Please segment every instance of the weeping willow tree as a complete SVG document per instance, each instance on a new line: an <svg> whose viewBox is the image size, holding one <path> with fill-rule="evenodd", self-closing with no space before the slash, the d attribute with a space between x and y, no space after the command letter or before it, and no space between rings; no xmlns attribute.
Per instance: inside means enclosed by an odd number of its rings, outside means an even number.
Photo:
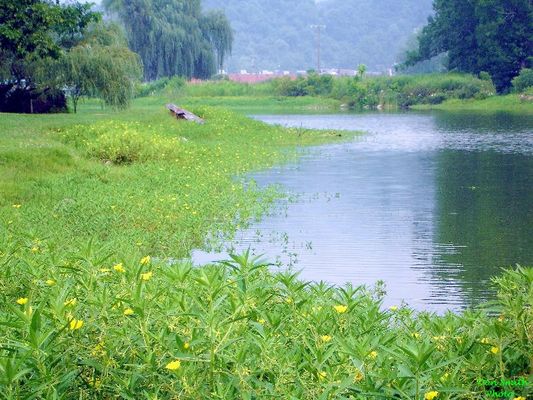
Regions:
<svg viewBox="0 0 533 400"><path fill-rule="evenodd" d="M100 98L102 103L116 109L123 109L128 107L134 95L135 84L142 78L142 66L138 55L130 50L127 46L126 39L120 27L115 24L103 23L96 23L87 27L75 46L64 52L56 59L44 58L34 63L34 74L37 82L47 87L61 87L68 95L76 113L79 100L84 96Z"/></svg>
<svg viewBox="0 0 533 400"><path fill-rule="evenodd" d="M132 50L140 55L144 69L144 76L146 80L152 80L167 76L177 75L186 77L207 78L214 74L218 68L222 68L225 56L231 51L233 36L231 28L228 21L223 13L219 12L202 13L200 0L104 0L104 5L108 11L117 16L123 24L127 33L129 45Z"/></svg>

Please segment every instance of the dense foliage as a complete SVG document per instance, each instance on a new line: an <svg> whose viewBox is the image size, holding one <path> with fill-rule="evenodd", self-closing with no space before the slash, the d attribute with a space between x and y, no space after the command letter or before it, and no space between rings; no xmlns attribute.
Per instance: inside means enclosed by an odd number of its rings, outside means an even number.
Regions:
<svg viewBox="0 0 533 400"><path fill-rule="evenodd" d="M515 77L512 81L513 89L517 92L524 92L533 87L533 69L525 68L521 70L519 75Z"/></svg>
<svg viewBox="0 0 533 400"><path fill-rule="evenodd" d="M54 60L60 58L64 49L68 49L79 41L86 27L100 19L99 14L93 13L90 9L90 5L77 3L64 6L49 0L5 0L0 8L0 111L15 112L39 112L60 111L66 109L66 101L58 86L53 86L39 81L38 72L44 60Z"/></svg>
<svg viewBox="0 0 533 400"><path fill-rule="evenodd" d="M221 67L227 54L231 51L233 37L231 28L224 14L216 11L202 13L200 0L185 1L181 0L164 1L158 0L105 0L104 4L108 11L115 13L126 28L127 35L130 48L140 55L143 63L145 80L150 80L177 75L186 77L207 78L216 73L217 68Z"/></svg>
<svg viewBox="0 0 533 400"><path fill-rule="evenodd" d="M517 0L477 0L473 1L453 0L434 0L435 16L429 18L429 23L423 30L419 38L419 48L410 54L406 64L411 64L447 52L449 69L472 73L489 72L499 93L510 88L512 78L518 75L521 69L530 65L533 54L533 5L531 1Z"/></svg>
<svg viewBox="0 0 533 400"><path fill-rule="evenodd" d="M300 77L294 80L286 78L272 81L271 86L273 93L284 96L296 96L319 95L338 99L357 109L394 108L407 108L416 104L438 104L449 99L468 99L473 98L482 99L494 94L495 90L490 80L485 80L464 74L438 74L386 77L370 77L366 78L361 74L352 78L335 78L325 75L310 74L305 77Z"/></svg>
<svg viewBox="0 0 533 400"><path fill-rule="evenodd" d="M0 387L3 399L17 399L37 395L44 398L70 399L87 398L144 398L218 399L278 397L296 399L345 398L360 400L376 397L410 400L484 398L492 392L508 394L501 397L525 400L532 393L527 377L531 367L533 315L532 311L533 268L507 272L499 281L499 300L495 305L496 317L477 311L437 316L425 313L417 314L407 307L382 308L382 287L374 291L349 285L335 289L323 283L300 282L295 273L269 273L266 263L245 254L220 265L198 269L183 261L169 264L138 253L114 254L90 245L55 262L56 252L44 243L15 236L9 241L2 241L2 269Z"/></svg>
<svg viewBox="0 0 533 400"><path fill-rule="evenodd" d="M2 80L31 80L30 62L40 58L51 57L55 58L59 57L62 48L72 47L81 36L85 28L92 22L99 20L100 16L90 11L90 5L76 3L66 6L62 6L50 0L4 0L0 9L0 55Z"/></svg>
<svg viewBox="0 0 533 400"><path fill-rule="evenodd" d="M138 55L128 49L123 32L116 24L100 24L91 27L86 33L83 40L64 55L54 67L49 69L48 78L55 77L66 84L76 113L78 100L82 96L91 96L100 98L106 104L115 108L124 108L128 106L134 95L135 85L141 78L142 72L141 64Z"/></svg>
<svg viewBox="0 0 533 400"><path fill-rule="evenodd" d="M33 113L66 110L66 103L63 89L66 89L72 100L75 112L80 97L89 95L101 98L107 104L118 108L127 106L133 95L134 82L140 78L141 66L137 56L127 48L122 32L115 26L102 23L100 14L91 11L91 5L76 3L65 5L45 0L10 1L0 11L0 54L1 60L0 77L3 81L0 90L0 110L14 112L26 112Z"/></svg>
<svg viewBox="0 0 533 400"><path fill-rule="evenodd" d="M312 0L234 0L230 1L218 0L203 0L205 6L212 9L223 9L235 30L235 42L232 57L228 60L227 69L233 71L244 69L252 71L266 69L306 70L317 66L316 53L316 30L310 26L317 24L326 26L321 33L321 66L327 68L346 68L355 69L361 63L367 64L371 71L384 71L398 61L397 57L408 39L415 29L422 26L431 11L431 0L327 0L319 2Z"/></svg>

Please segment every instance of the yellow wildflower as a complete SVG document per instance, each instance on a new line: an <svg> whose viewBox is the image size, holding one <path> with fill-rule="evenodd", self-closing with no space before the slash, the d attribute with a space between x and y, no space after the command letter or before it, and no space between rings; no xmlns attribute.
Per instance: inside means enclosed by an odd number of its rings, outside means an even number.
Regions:
<svg viewBox="0 0 533 400"><path fill-rule="evenodd" d="M103 341L99 341L96 345L91 352L91 355L96 356L105 354L105 342Z"/></svg>
<svg viewBox="0 0 533 400"><path fill-rule="evenodd" d="M361 382L359 381L363 380L364 376L361 371L357 371L357 372L354 377L354 381L357 382Z"/></svg>
<svg viewBox="0 0 533 400"><path fill-rule="evenodd" d="M417 332L414 332L412 335L414 338L418 339L422 336Z"/></svg>
<svg viewBox="0 0 533 400"><path fill-rule="evenodd" d="M77 299L75 298L73 298L64 302L64 306L73 306L77 303Z"/></svg>
<svg viewBox="0 0 533 400"><path fill-rule="evenodd" d="M344 305L338 305L334 306L335 311L340 314L345 313L347 311L348 307Z"/></svg>
<svg viewBox="0 0 533 400"><path fill-rule="evenodd" d="M15 301L20 305L24 305L28 303L28 298L19 298Z"/></svg>
<svg viewBox="0 0 533 400"><path fill-rule="evenodd" d="M257 322L262 325L265 324L266 320L262 318L257 321Z"/></svg>
<svg viewBox="0 0 533 400"><path fill-rule="evenodd" d="M104 273L108 273L112 271L108 268L102 268L98 270L100 271L98 272Z"/></svg>
<svg viewBox="0 0 533 400"><path fill-rule="evenodd" d="M169 363L165 366L165 368L172 371L177 370L181 367L181 362L178 360L176 360Z"/></svg>
<svg viewBox="0 0 533 400"><path fill-rule="evenodd" d="M146 265L150 263L151 259L151 257L150 256L147 256L143 257L140 261L141 265Z"/></svg>
<svg viewBox="0 0 533 400"><path fill-rule="evenodd" d="M522 396L517 397L513 398L513 400L526 400L526 398Z"/></svg>
<svg viewBox="0 0 533 400"><path fill-rule="evenodd" d="M498 319L499 322L503 322L505 318L503 314L499 316Z"/></svg>
<svg viewBox="0 0 533 400"><path fill-rule="evenodd" d="M95 380L91 380L87 383L91 386L95 388L99 388L101 385L101 380L98 378L93 379Z"/></svg>
<svg viewBox="0 0 533 400"><path fill-rule="evenodd" d="M56 281L52 279L49 279L44 282L49 286L52 286L56 284Z"/></svg>
<svg viewBox="0 0 533 400"><path fill-rule="evenodd" d="M322 380L326 378L327 374L326 372L322 371L320 372L319 372L318 376L320 380Z"/></svg>
<svg viewBox="0 0 533 400"><path fill-rule="evenodd" d="M376 359L378 355L378 352L377 351L373 351L369 353L368 357L372 359Z"/></svg>
<svg viewBox="0 0 533 400"><path fill-rule="evenodd" d="M188 342L184 342L183 347L186 351L188 349L190 348L190 343Z"/></svg>
<svg viewBox="0 0 533 400"><path fill-rule="evenodd" d="M84 322L81 320L74 319L70 321L69 325L69 329L72 330L77 330L81 328L83 326Z"/></svg>
<svg viewBox="0 0 533 400"><path fill-rule="evenodd" d="M121 263L114 265L113 268L116 272L123 273L125 272L125 269L122 263Z"/></svg>
<svg viewBox="0 0 533 400"><path fill-rule="evenodd" d="M499 347L494 346L490 349L491 353L496 354L498 354L500 350Z"/></svg>
<svg viewBox="0 0 533 400"><path fill-rule="evenodd" d="M33 253L35 253L39 252L39 248L35 246L34 245L31 249L32 254Z"/></svg>
<svg viewBox="0 0 533 400"><path fill-rule="evenodd" d="M130 308L126 308L128 309L125 309L123 313L125 316L129 316L134 314L134 310Z"/></svg>
<svg viewBox="0 0 533 400"><path fill-rule="evenodd" d="M150 272L144 273L141 274L141 280L145 281L149 281L152 277L153 276L153 272L151 270Z"/></svg>
<svg viewBox="0 0 533 400"><path fill-rule="evenodd" d="M287 300L285 300L287 304L291 304L293 303L293 299L289 297L287 298L285 299Z"/></svg>
<svg viewBox="0 0 533 400"><path fill-rule="evenodd" d="M13 204L13 206L12 207L17 209L21 207L21 204Z"/></svg>
<svg viewBox="0 0 533 400"><path fill-rule="evenodd" d="M331 341L332 339L333 338L329 335L324 335L320 337L321 341L325 343L327 343Z"/></svg>
<svg viewBox="0 0 533 400"><path fill-rule="evenodd" d="M425 400L432 400L436 398L438 396L439 392L437 391L429 391L431 392L427 392L424 397Z"/></svg>
<svg viewBox="0 0 533 400"><path fill-rule="evenodd" d="M444 376L441 376L440 380L443 382L448 380L449 376L449 373L447 372L442 375Z"/></svg>
<svg viewBox="0 0 533 400"><path fill-rule="evenodd" d="M388 308L390 309L389 310L394 312L395 311L399 310L398 309L398 307L396 306L392 306Z"/></svg>

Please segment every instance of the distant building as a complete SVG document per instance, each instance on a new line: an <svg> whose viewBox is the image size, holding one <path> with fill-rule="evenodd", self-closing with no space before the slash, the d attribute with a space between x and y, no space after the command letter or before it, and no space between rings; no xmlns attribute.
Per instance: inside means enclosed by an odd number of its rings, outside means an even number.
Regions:
<svg viewBox="0 0 533 400"><path fill-rule="evenodd" d="M228 79L231 81L243 83L257 83L267 81L276 78L284 77L288 77L292 79L296 79L296 75L289 72L291 71L283 71L276 73L272 71L266 71L266 70L259 73L249 73L245 71L242 71L239 73L228 74Z"/></svg>

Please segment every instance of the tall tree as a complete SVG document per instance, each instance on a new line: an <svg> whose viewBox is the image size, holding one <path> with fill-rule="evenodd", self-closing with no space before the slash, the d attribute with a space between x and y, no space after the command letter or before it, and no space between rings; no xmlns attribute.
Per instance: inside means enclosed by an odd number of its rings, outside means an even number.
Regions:
<svg viewBox="0 0 533 400"><path fill-rule="evenodd" d="M485 71L490 74L499 92L506 91L510 86L512 78L518 74L521 68L526 67L532 54L533 36L533 6L531 0L434 0L435 16L429 18L428 24L423 30L420 36L418 49L408 54L406 65L412 65L419 61L429 59L447 51L449 69L473 73Z"/></svg>
<svg viewBox="0 0 533 400"><path fill-rule="evenodd" d="M51 86L61 86L66 87L76 113L79 99L83 96L92 96L100 98L104 103L114 108L126 108L129 104L134 95L135 83L139 81L142 75L142 68L139 56L127 47L124 35L119 27L113 24L100 23L90 27L79 44L68 51L56 62L47 60L42 63L42 81L51 82Z"/></svg>
<svg viewBox="0 0 533 400"><path fill-rule="evenodd" d="M105 7L110 11L115 13L125 26L130 47L141 56L144 66L144 76L147 81L166 76L178 75L187 77L208 78L223 64L226 54L231 51L233 36L229 23L223 13L214 13L202 14L200 0L104 0Z"/></svg>
<svg viewBox="0 0 533 400"><path fill-rule="evenodd" d="M66 50L75 45L81 38L87 26L100 19L100 14L91 11L91 5L76 3L61 5L58 1L46 0L3 0L0 9L0 110L11 112L44 112L66 110L65 96L60 85L51 86L38 81L44 60L58 60Z"/></svg>
<svg viewBox="0 0 533 400"><path fill-rule="evenodd" d="M55 108L66 109L65 88L70 95L76 112L79 96L86 95L97 96L110 106L121 108L126 107L133 96L133 87L136 80L140 79L142 69L137 55L128 49L124 36L117 27L101 23L101 14L93 12L90 4L71 3L64 5L52 0L4 0L0 13L0 108L8 111L27 112L43 112Z"/></svg>
<svg viewBox="0 0 533 400"><path fill-rule="evenodd" d="M59 58L62 48L73 46L80 39L83 32L89 24L100 19L100 14L90 11L91 5L76 3L65 6L50 0L3 0L0 9L0 62L2 66L0 79L31 82L31 62L46 57Z"/></svg>

